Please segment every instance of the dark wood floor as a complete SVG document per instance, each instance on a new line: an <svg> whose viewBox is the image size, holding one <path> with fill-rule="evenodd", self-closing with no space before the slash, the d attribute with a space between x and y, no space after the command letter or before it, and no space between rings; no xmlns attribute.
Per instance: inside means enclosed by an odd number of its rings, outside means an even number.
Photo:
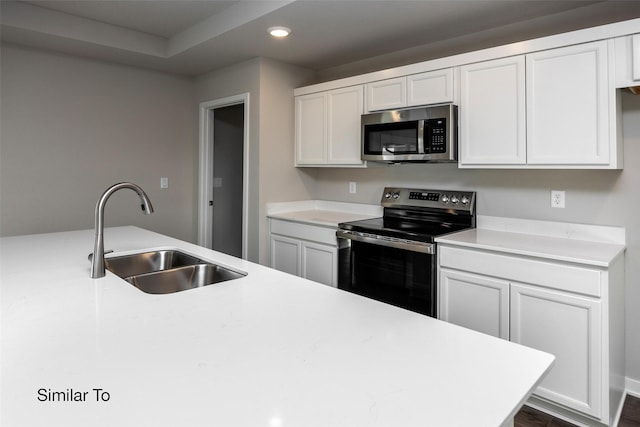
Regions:
<svg viewBox="0 0 640 427"><path fill-rule="evenodd" d="M516 427L576 427L572 424L532 408L526 406L516 414L514 425ZM640 398L633 397L628 395L625 400L623 410L617 427L640 427Z"/></svg>

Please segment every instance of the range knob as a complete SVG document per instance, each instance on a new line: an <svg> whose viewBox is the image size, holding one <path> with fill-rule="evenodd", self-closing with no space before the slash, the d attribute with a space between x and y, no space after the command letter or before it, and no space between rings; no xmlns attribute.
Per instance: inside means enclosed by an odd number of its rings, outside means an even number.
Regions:
<svg viewBox="0 0 640 427"><path fill-rule="evenodd" d="M449 201L449 197L445 194L446 195L442 195L441 200L443 203L447 204Z"/></svg>
<svg viewBox="0 0 640 427"><path fill-rule="evenodd" d="M452 195L451 197L451 201L453 204L457 204L459 201L459 197L458 199L457 195Z"/></svg>
<svg viewBox="0 0 640 427"><path fill-rule="evenodd" d="M387 199L391 198L391 194L390 192L386 192L384 195L384 198Z"/></svg>
<svg viewBox="0 0 640 427"><path fill-rule="evenodd" d="M399 192L398 194L397 192L393 194L393 198L396 199L398 199L400 195L399 196Z"/></svg>
<svg viewBox="0 0 640 427"><path fill-rule="evenodd" d="M466 205L467 204L470 202L469 198L467 196L463 196L461 200L462 204Z"/></svg>

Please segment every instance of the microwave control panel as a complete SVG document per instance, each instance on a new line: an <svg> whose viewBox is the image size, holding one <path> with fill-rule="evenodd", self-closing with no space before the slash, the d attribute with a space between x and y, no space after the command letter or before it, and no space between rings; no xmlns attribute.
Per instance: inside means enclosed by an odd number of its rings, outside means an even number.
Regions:
<svg viewBox="0 0 640 427"><path fill-rule="evenodd" d="M430 153L444 153L446 152L447 122L445 118L437 118L435 119L429 119L425 121L425 152Z"/></svg>

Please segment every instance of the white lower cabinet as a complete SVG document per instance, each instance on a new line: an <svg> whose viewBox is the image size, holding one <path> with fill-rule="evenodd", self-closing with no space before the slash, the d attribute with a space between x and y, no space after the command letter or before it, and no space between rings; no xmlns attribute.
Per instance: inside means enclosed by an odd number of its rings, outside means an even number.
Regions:
<svg viewBox="0 0 640 427"><path fill-rule="evenodd" d="M554 354L556 358L554 366L537 390L537 395L598 418L602 415L601 403L602 399L601 373L602 359L602 332L601 305L600 300L547 289L511 283L511 341Z"/></svg>
<svg viewBox="0 0 640 427"><path fill-rule="evenodd" d="M337 248L329 245L305 241L301 241L301 276L310 280L337 287Z"/></svg>
<svg viewBox="0 0 640 427"><path fill-rule="evenodd" d="M440 269L440 319L500 338L509 339L509 283L506 281L474 274L445 269Z"/></svg>
<svg viewBox="0 0 640 427"><path fill-rule="evenodd" d="M337 259L338 255L337 240L335 234L336 230L329 227L314 226L301 223L275 219L270 219L270 266L278 270L331 286L337 287Z"/></svg>
<svg viewBox="0 0 640 427"><path fill-rule="evenodd" d="M594 266L478 249L439 244L438 301L439 319L553 354L556 358L553 367L535 391L528 404L585 425L610 426L621 403L624 386L624 260L621 256L608 267Z"/></svg>
<svg viewBox="0 0 640 427"><path fill-rule="evenodd" d="M271 268L291 274L301 276L301 259L300 255L301 247L301 240L283 236L271 234L270 240L271 244Z"/></svg>

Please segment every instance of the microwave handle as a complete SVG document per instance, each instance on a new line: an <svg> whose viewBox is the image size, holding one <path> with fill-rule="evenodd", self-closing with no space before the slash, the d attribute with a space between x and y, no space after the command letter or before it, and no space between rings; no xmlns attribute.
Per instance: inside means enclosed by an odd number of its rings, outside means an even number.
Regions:
<svg viewBox="0 0 640 427"><path fill-rule="evenodd" d="M425 154L424 137L424 129L426 121L427 120L418 120L418 153L421 154Z"/></svg>

